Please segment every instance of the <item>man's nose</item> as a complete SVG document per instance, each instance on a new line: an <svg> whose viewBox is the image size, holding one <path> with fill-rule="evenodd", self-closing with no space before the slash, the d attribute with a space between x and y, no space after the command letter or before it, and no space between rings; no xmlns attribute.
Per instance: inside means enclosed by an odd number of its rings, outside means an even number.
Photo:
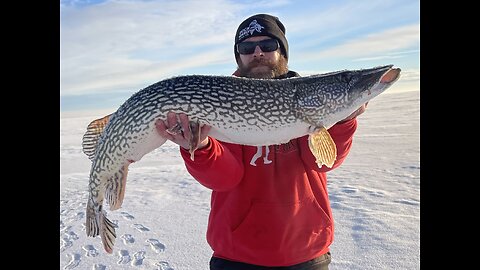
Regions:
<svg viewBox="0 0 480 270"><path fill-rule="evenodd" d="M255 47L255 49L253 55L254 57L263 56L264 56L264 53L258 45Z"/></svg>

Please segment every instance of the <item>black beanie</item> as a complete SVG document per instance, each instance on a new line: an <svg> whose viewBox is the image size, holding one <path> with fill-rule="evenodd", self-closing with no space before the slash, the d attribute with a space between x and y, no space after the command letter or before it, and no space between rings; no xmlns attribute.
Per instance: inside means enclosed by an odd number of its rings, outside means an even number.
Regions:
<svg viewBox="0 0 480 270"><path fill-rule="evenodd" d="M283 54L288 60L288 43L285 34L286 30L284 26L280 21L278 17L266 14L258 14L250 17L243 21L239 26L236 33L235 38L234 50L235 58L238 59L240 54L237 52L236 45L246 39L250 37L257 36L269 36L273 38L277 39L280 45Z"/></svg>

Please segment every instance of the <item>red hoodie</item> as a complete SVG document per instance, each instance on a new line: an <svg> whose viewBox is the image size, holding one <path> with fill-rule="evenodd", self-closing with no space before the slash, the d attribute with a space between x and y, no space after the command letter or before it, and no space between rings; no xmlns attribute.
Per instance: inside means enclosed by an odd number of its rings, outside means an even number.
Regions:
<svg viewBox="0 0 480 270"><path fill-rule="evenodd" d="M181 153L190 174L201 184L212 190L211 205L207 234L207 240L214 252L213 256L235 261L266 266L289 266L310 260L327 252L333 240L333 220L327 190L327 181L326 172L339 166L345 159L350 149L353 135L357 126L356 118L335 125L328 130L337 146L337 159L332 168L318 167L308 145L308 136L294 139L285 144L259 147L232 144L219 141L210 137L209 143L205 148L195 151L194 161L191 161L189 152L181 147Z"/></svg>

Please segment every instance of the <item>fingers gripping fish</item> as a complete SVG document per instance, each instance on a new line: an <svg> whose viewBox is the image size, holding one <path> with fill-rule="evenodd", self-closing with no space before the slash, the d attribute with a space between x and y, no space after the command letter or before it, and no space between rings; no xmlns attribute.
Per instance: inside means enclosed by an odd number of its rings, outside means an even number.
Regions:
<svg viewBox="0 0 480 270"><path fill-rule="evenodd" d="M200 126L205 124L211 126L209 136L225 142L256 146L280 144L302 136L309 135L309 146L319 166L332 166L336 158L336 147L328 131L331 126L345 118L361 106L390 87L400 77L400 69L390 65L366 69L340 71L304 77L297 77L277 80L271 79L252 79L229 76L205 76L195 75L174 77L160 81L135 93L113 113L90 123L83 138L83 151L92 161L89 184L89 195L86 212L86 234L93 237L100 235L105 249L108 253L112 253L116 237L114 224L107 218L103 203L105 199L110 206L110 210L120 209L123 201L129 163L141 160L143 156L164 144L166 140L157 133L154 122L158 119L166 119L167 112L184 113L189 116L191 136L190 147L191 160L193 159L200 135ZM173 133L182 131L180 125L168 129Z"/></svg>
<svg viewBox="0 0 480 270"><path fill-rule="evenodd" d="M200 123L197 121L190 121L189 124L189 128L191 136L190 138L189 145L189 151L191 155L191 160L194 160L194 153L197 148L198 150L198 145L200 142L200 134L201 130ZM176 125L166 130L166 132L172 135L176 135L180 132L182 132L182 129L181 124L177 123Z"/></svg>

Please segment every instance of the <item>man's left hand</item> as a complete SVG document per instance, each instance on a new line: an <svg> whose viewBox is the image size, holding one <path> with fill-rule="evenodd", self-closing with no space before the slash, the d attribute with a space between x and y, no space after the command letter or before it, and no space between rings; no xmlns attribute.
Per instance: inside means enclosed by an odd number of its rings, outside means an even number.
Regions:
<svg viewBox="0 0 480 270"><path fill-rule="evenodd" d="M367 108L368 102L364 104L359 108L347 117L344 119L336 123L340 123L345 122L354 118L360 115L365 112L366 108Z"/></svg>

